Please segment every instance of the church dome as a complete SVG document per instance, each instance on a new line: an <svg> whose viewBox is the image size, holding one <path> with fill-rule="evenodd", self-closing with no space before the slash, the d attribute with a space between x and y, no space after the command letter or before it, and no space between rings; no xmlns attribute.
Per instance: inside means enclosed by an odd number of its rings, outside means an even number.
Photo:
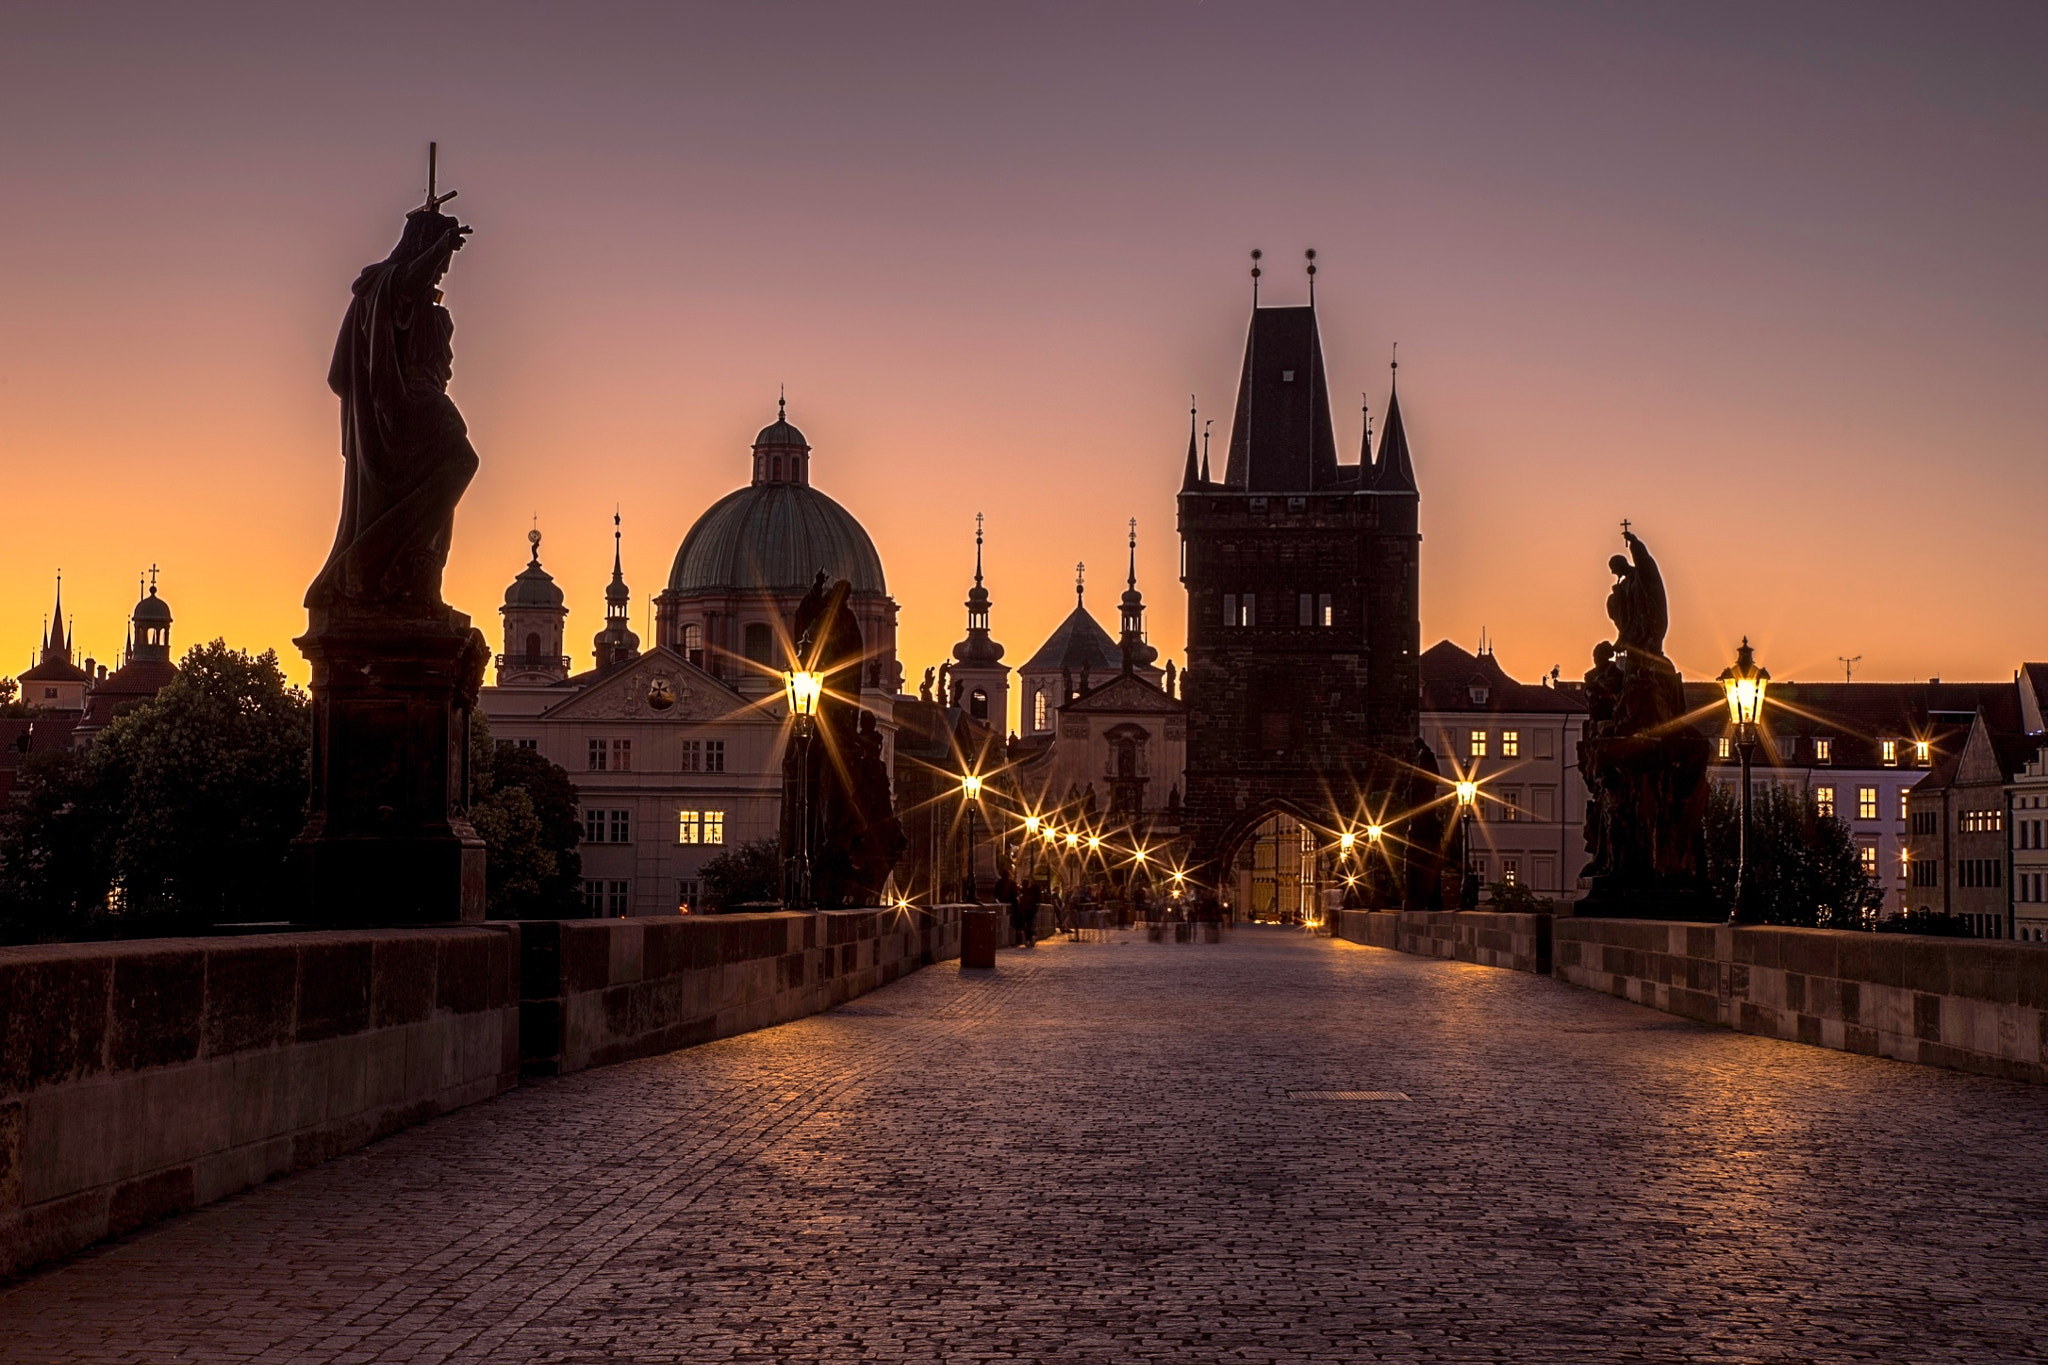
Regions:
<svg viewBox="0 0 2048 1365"><path fill-rule="evenodd" d="M778 416L778 420L760 430L753 445L756 450L768 448L798 448L809 451L810 447L802 432L787 421L785 416Z"/></svg>
<svg viewBox="0 0 2048 1365"><path fill-rule="evenodd" d="M173 618L167 603L157 595L155 587L151 586L145 596L139 600L132 612L132 619L136 624L169 625Z"/></svg>
<svg viewBox="0 0 2048 1365"><path fill-rule="evenodd" d="M804 483L758 482L727 495L704 513L686 535L675 558L668 586L673 593L805 593L820 570L830 579L846 578L856 594L887 595L880 555L859 520L828 496Z"/></svg>
<svg viewBox="0 0 2048 1365"><path fill-rule="evenodd" d="M505 607L561 608L564 601L564 594L550 574L543 569L538 558L538 549L542 538L536 528L529 533L528 539L532 550L532 556L528 566L518 575L506 591L504 602Z"/></svg>

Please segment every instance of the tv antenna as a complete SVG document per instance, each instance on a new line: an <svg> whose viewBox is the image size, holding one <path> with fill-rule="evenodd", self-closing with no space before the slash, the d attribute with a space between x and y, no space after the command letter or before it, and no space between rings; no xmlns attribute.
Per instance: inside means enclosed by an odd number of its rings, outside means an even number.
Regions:
<svg viewBox="0 0 2048 1365"><path fill-rule="evenodd" d="M1861 661L1864 656L1838 656L1838 661L1844 665L1845 682L1853 681L1853 667Z"/></svg>

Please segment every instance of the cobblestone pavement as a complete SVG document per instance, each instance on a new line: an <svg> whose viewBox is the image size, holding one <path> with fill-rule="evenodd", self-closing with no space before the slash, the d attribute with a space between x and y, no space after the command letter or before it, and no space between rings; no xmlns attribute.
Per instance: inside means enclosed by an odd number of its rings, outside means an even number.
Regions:
<svg viewBox="0 0 2048 1365"><path fill-rule="evenodd" d="M536 1085L167 1224L0 1291L0 1361L382 1361L2013 1361L2045 1358L2040 1305L2048 1290L2048 1092L1698 1027L1549 980L1253 928L1219 946L1108 942L1005 951L993 975L942 964L827 1015L695 1049ZM1308 1091L1405 1091L1409 1101L1290 1099Z"/></svg>

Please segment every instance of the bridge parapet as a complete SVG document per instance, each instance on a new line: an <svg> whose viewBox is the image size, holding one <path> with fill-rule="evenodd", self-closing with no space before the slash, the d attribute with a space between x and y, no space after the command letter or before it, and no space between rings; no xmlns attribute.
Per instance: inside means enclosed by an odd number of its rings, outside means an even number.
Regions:
<svg viewBox="0 0 2048 1365"><path fill-rule="evenodd" d="M1551 971L1552 915L1545 913L1386 911L1341 911L1337 937L1365 945L1519 971L1543 974Z"/></svg>

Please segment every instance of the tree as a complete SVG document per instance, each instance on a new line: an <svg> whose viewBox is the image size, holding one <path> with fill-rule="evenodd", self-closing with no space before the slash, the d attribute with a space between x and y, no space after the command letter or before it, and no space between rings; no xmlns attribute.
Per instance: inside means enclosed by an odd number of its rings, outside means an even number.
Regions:
<svg viewBox="0 0 2048 1365"><path fill-rule="evenodd" d="M177 675L153 699L113 721L90 751L94 791L107 824L113 913L200 923L249 918L287 919L292 895L285 866L290 843L304 826L311 713L305 693L287 684L273 650L254 656L217 641L188 650Z"/></svg>
<svg viewBox="0 0 2048 1365"><path fill-rule="evenodd" d="M1871 928L1882 893L1865 871L1848 825L1836 817L1820 815L1808 793L1772 782L1763 784L1754 794L1749 852L1749 883L1752 919L1767 924L1861 930ZM1733 905L1740 822L1739 793L1717 784L1710 796L1707 814L1708 879L1718 900Z"/></svg>
<svg viewBox="0 0 2048 1365"><path fill-rule="evenodd" d="M732 909L747 903L780 901L783 869L779 839L767 838L737 846L704 864L701 874L709 902L714 909Z"/></svg>
<svg viewBox="0 0 2048 1365"><path fill-rule="evenodd" d="M487 914L500 919L573 917L581 915L579 846L582 832L575 788L566 771L534 750L492 740L487 717L479 711L472 714L470 818L486 845Z"/></svg>
<svg viewBox="0 0 2048 1365"><path fill-rule="evenodd" d="M95 785L93 769L82 754L66 749L25 755L18 770L14 789L0 816L0 942L23 942L73 938L90 933L94 919L104 913L112 877L110 850L111 817L104 789Z"/></svg>
<svg viewBox="0 0 2048 1365"><path fill-rule="evenodd" d="M30 705L22 698L17 680L11 677L0 677L0 718L28 718L40 714L40 708Z"/></svg>

